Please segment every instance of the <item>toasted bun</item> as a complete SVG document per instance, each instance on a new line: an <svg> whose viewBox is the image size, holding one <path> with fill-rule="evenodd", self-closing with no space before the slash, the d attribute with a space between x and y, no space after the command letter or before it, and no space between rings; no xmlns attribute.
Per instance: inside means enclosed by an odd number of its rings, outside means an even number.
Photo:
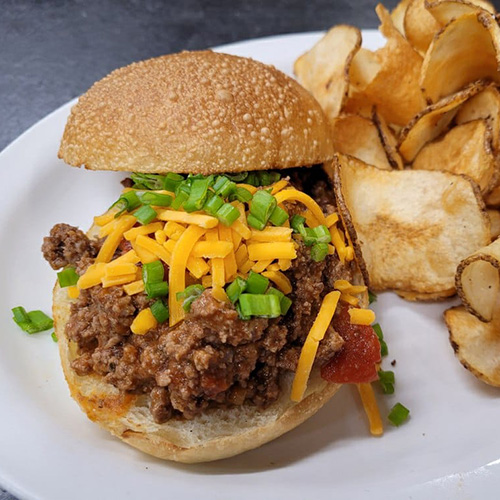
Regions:
<svg viewBox="0 0 500 500"><path fill-rule="evenodd" d="M208 51L173 54L139 62L117 70L92 86L73 108L64 132L59 155L67 164L93 169L159 173L166 172L210 174L220 172L235 172L264 169L277 169L321 163L332 158L333 152L328 122L316 100L296 82L275 68L250 59Z"/></svg>
<svg viewBox="0 0 500 500"><path fill-rule="evenodd" d="M248 405L228 410L211 410L192 420L173 419L162 425L154 423L148 408L148 396L137 396L121 393L113 386L103 382L102 377L95 375L79 377L69 365L76 355L75 347L65 336L65 326L69 318L71 301L67 296L67 291L56 286L54 290L53 315L63 369L71 394L89 418L127 443L155 457L188 463L210 461L229 457L257 447L292 429L314 414L334 395L341 385L325 383L316 372L310 380L305 398L298 404L292 403L289 398L291 379L283 380L282 397L268 409L260 410Z"/></svg>

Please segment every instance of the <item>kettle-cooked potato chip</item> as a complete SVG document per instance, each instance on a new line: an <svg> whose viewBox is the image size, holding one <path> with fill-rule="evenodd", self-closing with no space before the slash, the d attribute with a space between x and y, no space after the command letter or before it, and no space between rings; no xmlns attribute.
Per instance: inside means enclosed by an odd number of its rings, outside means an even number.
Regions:
<svg viewBox="0 0 500 500"><path fill-rule="evenodd" d="M469 1L461 0L444 0L430 1L426 0L425 3L426 8L433 16L440 25L444 26L449 23L452 19L456 19L467 14L479 12L483 10L495 15L495 9L491 3L483 0L473 0Z"/></svg>
<svg viewBox="0 0 500 500"><path fill-rule="evenodd" d="M406 11L404 19L404 32L406 37L412 46L421 54L425 54L434 36L441 28L441 26L434 17L425 7L425 0L411 0Z"/></svg>
<svg viewBox="0 0 500 500"><path fill-rule="evenodd" d="M356 27L341 25L333 28L315 44L313 48L301 56L295 61L294 70L298 80L305 88L309 90L318 101L330 119L336 118L339 114L343 105L347 99L349 86L349 66L354 55L359 49L361 45L361 33Z"/></svg>
<svg viewBox="0 0 500 500"><path fill-rule="evenodd" d="M500 207L500 186L496 186L485 198L485 202L488 207Z"/></svg>
<svg viewBox="0 0 500 500"><path fill-rule="evenodd" d="M445 297L454 293L456 268L461 259L490 242L489 223L480 194L475 186L464 177L445 172L414 170L382 170L369 166L354 158L337 154L333 170L327 170L333 177L335 193L341 215L355 249L359 247L367 267L371 288L375 290L393 290L414 294L414 298Z"/></svg>
<svg viewBox="0 0 500 500"><path fill-rule="evenodd" d="M500 317L495 317L490 323L484 323L480 321L463 307L454 307L445 311L444 315L450 336L450 342L458 358L465 368L481 380L492 386L500 387Z"/></svg>
<svg viewBox="0 0 500 500"><path fill-rule="evenodd" d="M500 28L493 15L485 11L467 14L451 21L434 39L426 54L422 67L420 81L423 93L430 102L437 102L441 99L461 89L468 84L479 79L486 78L500 83Z"/></svg>
<svg viewBox="0 0 500 500"><path fill-rule="evenodd" d="M490 231L491 239L493 240L497 238L500 234L500 210L488 209L487 211L490 221Z"/></svg>
<svg viewBox="0 0 500 500"><path fill-rule="evenodd" d="M462 105L456 115L455 120L456 124L460 125L478 119L486 119L492 130L493 149L498 149L500 137L500 92L494 85L490 85Z"/></svg>
<svg viewBox="0 0 500 500"><path fill-rule="evenodd" d="M500 238L492 243L478 250L471 255L460 262L456 272L456 284L458 293L464 305L468 311L476 316L482 321L491 321L494 315L498 302L500 287L500 279L499 275L500 263Z"/></svg>
<svg viewBox="0 0 500 500"><path fill-rule="evenodd" d="M403 161L397 149L397 138L386 122L383 117L376 112L374 108L372 115L372 119L378 130L379 136L390 164L394 168L399 169L403 169Z"/></svg>
<svg viewBox="0 0 500 500"><path fill-rule="evenodd" d="M381 22L380 30L387 39L386 45L374 53L380 65L380 69L364 90L366 97L377 107L377 111L391 124L404 125L426 105L422 95L418 83L422 62L422 58L396 28L389 13L380 3L376 9Z"/></svg>
<svg viewBox="0 0 500 500"><path fill-rule="evenodd" d="M482 81L478 81L471 84L464 89L443 99L436 103L427 107L411 120L401 132L399 140L399 151L403 158L408 162L412 162L420 150L425 144L431 141L446 131L449 125L458 111L459 106L482 90L486 84Z"/></svg>
<svg viewBox="0 0 500 500"><path fill-rule="evenodd" d="M475 120L453 128L443 136L424 146L413 162L413 169L430 170L438 170L467 175L476 182L484 194L493 187L492 183L496 181L496 162L493 153L491 128L485 120Z"/></svg>
<svg viewBox="0 0 500 500"><path fill-rule="evenodd" d="M411 0L401 0L397 5L391 12L391 17L394 25L397 30L405 37L404 24L404 19L406 11Z"/></svg>
<svg viewBox="0 0 500 500"><path fill-rule="evenodd" d="M391 169L391 165L388 160L384 147L380 139L378 128L370 119L357 115L344 115L334 120L332 124L332 129L333 143L335 151L353 156L362 160L366 163L382 169Z"/></svg>

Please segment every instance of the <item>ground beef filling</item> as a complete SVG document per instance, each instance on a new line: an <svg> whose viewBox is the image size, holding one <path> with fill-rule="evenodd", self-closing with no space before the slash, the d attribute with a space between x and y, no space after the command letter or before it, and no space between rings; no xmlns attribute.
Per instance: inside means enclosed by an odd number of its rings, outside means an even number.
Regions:
<svg viewBox="0 0 500 500"><path fill-rule="evenodd" d="M286 316L271 320L259 318L246 321L240 319L235 309L214 299L208 289L193 304L186 320L171 329L166 322L142 336L130 333L130 325L139 311L151 304L144 294L128 296L121 287L104 288L97 286L81 292L79 297L71 307L71 314L66 330L67 337L78 345L78 356L71 364L78 375L97 373L120 390L150 395L150 410L156 422L161 423L175 416L191 419L208 408L225 408L246 403L265 408L280 396L279 380L284 371L295 370L302 345L318 312L323 297L337 279L352 279L351 269L341 265L336 256L329 256L322 262L315 263L310 257L310 249L300 244L296 259L287 274L293 285L292 307ZM79 265L82 260L87 262L97 255L98 244L89 240L80 230L64 224L54 227L42 248L45 257L55 269L69 265ZM342 347L343 339L330 327L319 348L316 364L323 364ZM318 187L322 207L327 214L334 209L333 193L324 187ZM327 183L323 178L315 186Z"/></svg>

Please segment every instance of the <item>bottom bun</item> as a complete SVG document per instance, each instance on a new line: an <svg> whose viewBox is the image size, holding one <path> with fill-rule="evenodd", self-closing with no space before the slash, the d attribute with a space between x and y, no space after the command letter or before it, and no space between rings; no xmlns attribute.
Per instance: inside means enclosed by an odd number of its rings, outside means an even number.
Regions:
<svg viewBox="0 0 500 500"><path fill-rule="evenodd" d="M63 370L72 396L91 420L132 446L144 452L159 458L188 463L211 461L226 458L260 446L291 430L313 415L336 393L341 385L328 383L321 379L317 370L312 373L304 399L299 403L294 403L289 399L293 373L283 379L281 397L265 410L259 410L255 406L245 405L229 409L212 409L191 420L175 418L163 424L155 423L149 411L149 396L123 393L97 375L78 376L70 366L71 362L76 356L76 345L65 336L65 327L70 315L71 302L65 290L56 285L54 291L53 314Z"/></svg>

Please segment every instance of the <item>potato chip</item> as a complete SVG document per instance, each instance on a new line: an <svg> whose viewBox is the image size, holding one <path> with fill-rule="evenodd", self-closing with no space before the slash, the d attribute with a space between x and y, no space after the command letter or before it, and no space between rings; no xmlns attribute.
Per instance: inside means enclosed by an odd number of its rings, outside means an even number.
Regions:
<svg viewBox="0 0 500 500"><path fill-rule="evenodd" d="M470 83L479 79L485 78L500 82L500 28L495 19L490 13L484 11L477 13L467 14L451 21L435 38L426 54L422 68L420 81L423 93L430 102L435 102L461 89Z"/></svg>
<svg viewBox="0 0 500 500"><path fill-rule="evenodd" d="M395 135L389 127L382 116L379 115L374 108L372 115L372 121L377 127L380 139L390 165L394 168L399 169L403 169L403 161L397 149L397 140Z"/></svg>
<svg viewBox="0 0 500 500"><path fill-rule="evenodd" d="M434 36L441 28L441 24L437 22L433 15L425 8L425 0L412 0L409 4L404 16L404 32L407 39L415 50L424 55L432 41Z"/></svg>
<svg viewBox="0 0 500 500"><path fill-rule="evenodd" d="M375 8L381 21L380 30L387 39L386 45L374 53L380 65L379 70L363 91L368 100L376 106L379 113L391 124L404 125L426 105L418 84L418 80L423 62L421 57L395 27L387 10L380 4Z"/></svg>
<svg viewBox="0 0 500 500"><path fill-rule="evenodd" d="M500 210L488 209L487 212L488 215L490 220L490 231L491 239L493 240L497 238L500 234Z"/></svg>
<svg viewBox="0 0 500 500"><path fill-rule="evenodd" d="M459 265L456 272L456 284L458 293L464 305L468 311L476 316L482 321L490 321L493 317L495 308L497 304L500 288L500 279L499 275L500 263L500 238L492 243L478 250L468 257L463 260Z"/></svg>
<svg viewBox="0 0 500 500"><path fill-rule="evenodd" d="M299 82L314 95L330 119L337 118L348 94L349 84L349 66L354 55L359 49L361 45L361 33L356 27L341 25L329 30L327 34L316 43L311 50L304 54L295 61L294 70Z"/></svg>
<svg viewBox="0 0 500 500"><path fill-rule="evenodd" d="M481 0L463 1L465 0L445 0L431 1L425 0L426 7L429 12L441 26L447 25L452 19L456 19L467 14L480 12L482 9L495 15L495 10L491 3Z"/></svg>
<svg viewBox="0 0 500 500"><path fill-rule="evenodd" d="M495 317L490 323L484 323L480 321L463 307L454 307L445 311L444 316L450 335L450 342L458 358L464 367L479 379L492 386L500 387L500 317Z"/></svg>
<svg viewBox="0 0 500 500"><path fill-rule="evenodd" d="M456 267L462 259L490 241L489 224L482 200L475 186L464 177L444 172L416 170L382 170L369 166L354 158L337 154L333 169L334 188L341 216L356 251L362 254L369 275L370 287L374 290L390 289L420 296L436 298L448 296L454 292ZM332 176L332 169L326 169Z"/></svg>
<svg viewBox="0 0 500 500"><path fill-rule="evenodd" d="M394 25L397 30L405 37L404 24L404 19L406 11L411 0L401 0L395 8L391 12L391 17Z"/></svg>
<svg viewBox="0 0 500 500"><path fill-rule="evenodd" d="M362 91L371 83L381 68L381 64L378 59L375 53L362 47L353 57L349 72L350 81L351 85Z"/></svg>
<svg viewBox="0 0 500 500"><path fill-rule="evenodd" d="M424 146L413 162L413 169L432 170L438 170L467 175L477 183L483 193L492 188L492 182L496 180L496 162L493 153L491 128L485 120L475 120L453 128L442 137Z"/></svg>
<svg viewBox="0 0 500 500"><path fill-rule="evenodd" d="M500 132L500 92L494 85L490 85L482 91L461 106L455 118L455 122L460 125L478 119L486 119L492 130L493 149L497 150L499 146Z"/></svg>
<svg viewBox="0 0 500 500"><path fill-rule="evenodd" d="M334 150L344 154L348 154L362 160L366 163L382 169L391 169L391 165L388 160L385 150L381 142L377 126L370 119L357 115L345 115L336 119L332 125L332 131Z"/></svg>
<svg viewBox="0 0 500 500"><path fill-rule="evenodd" d="M500 186L496 186L485 198L485 202L488 207L500 207Z"/></svg>
<svg viewBox="0 0 500 500"><path fill-rule="evenodd" d="M458 111L459 106L482 90L486 84L482 81L478 81L471 84L463 90L445 98L433 105L427 107L411 120L401 132L399 140L399 145L398 149L404 160L408 162L412 162L420 150L426 143L431 141L446 131L449 125Z"/></svg>

